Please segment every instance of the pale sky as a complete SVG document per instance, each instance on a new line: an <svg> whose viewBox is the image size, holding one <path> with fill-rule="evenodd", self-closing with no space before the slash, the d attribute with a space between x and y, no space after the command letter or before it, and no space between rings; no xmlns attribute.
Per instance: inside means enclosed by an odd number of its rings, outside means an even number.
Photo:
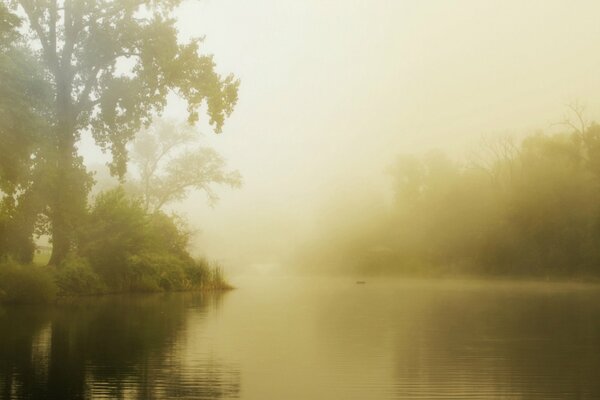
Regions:
<svg viewBox="0 0 600 400"><path fill-rule="evenodd" d="M567 104L577 100L586 104L589 119L600 117L600 1L545 1L305 0L199 0L186 2L177 14L182 38L205 35L205 51L214 54L219 72L236 74L241 80L239 103L220 136L203 127L205 143L217 149L245 178L242 189L218 188L222 200L211 210L202 194L196 194L176 208L187 216L191 225L202 230L194 239L195 248L235 270L266 270L278 266L286 252L311 231L319 229L320 214L333 199L367 207L370 201L360 202L355 199L383 195L386 185L385 169L397 154L441 149L459 157L484 134L503 133L525 134L548 127L562 118ZM168 115L184 118L185 107L173 101Z"/></svg>

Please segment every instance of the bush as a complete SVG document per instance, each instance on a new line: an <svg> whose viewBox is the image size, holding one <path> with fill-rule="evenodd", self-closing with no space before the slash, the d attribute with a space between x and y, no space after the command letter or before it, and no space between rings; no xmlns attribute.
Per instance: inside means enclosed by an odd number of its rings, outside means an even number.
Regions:
<svg viewBox="0 0 600 400"><path fill-rule="evenodd" d="M106 287L100 278L92 269L86 260L78 257L71 256L62 263L56 273L55 281L61 295L86 295L99 294L106 291Z"/></svg>
<svg viewBox="0 0 600 400"><path fill-rule="evenodd" d="M161 213L147 214L140 202L129 197L121 187L99 195L92 209L87 222L81 231L80 246L81 255L88 259L93 270L97 272L112 291L142 291L181 290L190 289L191 285L186 275L186 267L194 262L187 252L188 234L176 223L174 218Z"/></svg>
<svg viewBox="0 0 600 400"><path fill-rule="evenodd" d="M122 187L100 194L96 199L87 218L78 230L78 252L90 265L80 260L75 262L78 266L74 268L65 268L61 271L58 283L64 293L84 294L98 290L98 282L102 282L109 292L145 292L191 290L203 289L204 287L223 288L227 287L220 272L211 273L208 263L204 260L196 261L190 256L187 250L189 234L176 217L159 212L148 214L139 201L127 195Z"/></svg>
<svg viewBox="0 0 600 400"><path fill-rule="evenodd" d="M194 289L195 284L195 280L189 276L188 271L192 270L195 262L190 258L186 258L171 254L155 253L143 253L138 255L130 257L128 261L127 267L131 274L132 278L131 283L132 290L137 291L173 291Z"/></svg>
<svg viewBox="0 0 600 400"><path fill-rule="evenodd" d="M150 253L145 253L130 257L126 267L130 274L129 291L169 291L192 290L210 290L231 289L230 285L226 282L220 265L216 263L212 265L204 259L195 260L166 254Z"/></svg>
<svg viewBox="0 0 600 400"><path fill-rule="evenodd" d="M130 256L124 266L127 278L125 284L130 291L143 292L155 292L163 290L159 283L160 277L161 261L150 254L140 254L136 255Z"/></svg>
<svg viewBox="0 0 600 400"><path fill-rule="evenodd" d="M95 272L99 274L112 290L118 291L127 290L127 282L130 277L127 268L128 258L142 251L145 243L144 233L146 229L147 219L144 211L139 203L127 197L121 188L100 194L97 198L86 223L80 228L80 254L87 259Z"/></svg>
<svg viewBox="0 0 600 400"><path fill-rule="evenodd" d="M58 289L54 281L50 270L46 267L24 266L8 261L0 265L0 301L7 303L20 304L32 304L49 303L54 300Z"/></svg>

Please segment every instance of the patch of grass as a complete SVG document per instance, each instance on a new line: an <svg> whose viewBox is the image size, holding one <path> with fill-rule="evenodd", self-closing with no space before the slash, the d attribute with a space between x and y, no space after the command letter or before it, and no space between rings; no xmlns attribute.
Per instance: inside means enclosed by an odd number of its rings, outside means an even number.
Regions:
<svg viewBox="0 0 600 400"><path fill-rule="evenodd" d="M37 250L34 254L33 260L33 264L37 266L45 266L47 265L49 261L51 256L51 252L47 251L43 251L37 252Z"/></svg>

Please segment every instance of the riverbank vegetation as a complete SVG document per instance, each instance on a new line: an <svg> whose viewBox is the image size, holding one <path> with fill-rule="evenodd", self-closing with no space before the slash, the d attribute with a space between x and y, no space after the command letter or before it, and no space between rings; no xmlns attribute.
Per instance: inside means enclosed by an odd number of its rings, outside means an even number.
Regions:
<svg viewBox="0 0 600 400"><path fill-rule="evenodd" d="M224 279L220 265L201 259L194 259L187 250L189 235L185 227L177 224L176 219L163 213L148 213L144 211L141 201L129 196L121 186L99 195L77 229L74 249L59 265L41 266L19 264L6 257L0 264L0 301L15 303L30 303L51 302L56 296L91 295L110 293L197 290L225 290L231 288Z"/></svg>
<svg viewBox="0 0 600 400"><path fill-rule="evenodd" d="M316 243L312 242L303 249L309 257L300 257L302 263L343 272L370 274L385 273L430 276L485 276L526 277L546 279L600 279L600 124L585 122L581 108L574 107L571 122L566 120L561 133L536 133L519 140L507 136L487 137L466 159L457 161L440 152L434 152L420 157L409 155L399 156L389 168L392 198L386 205L383 201L364 212L365 216L354 225L344 222L352 219L346 211L338 216L338 221L325 228Z"/></svg>
<svg viewBox="0 0 600 400"><path fill-rule="evenodd" d="M236 104L239 81L232 75L220 76L212 56L201 52L201 39L180 40L173 14L181 1L156 2L150 1L116 2L106 0L90 2L40 2L20 1L0 3L0 223L0 300L12 302L48 302L56 295L87 294L114 292L220 289L227 287L218 267L192 257L188 251L189 234L178 218L163 211L166 205L185 197L188 189L204 190L212 201L216 199L210 184L240 185L239 173L225 170L225 161L214 150L190 144L197 133L192 126L205 114L208 125L218 134ZM85 133L109 157L108 170L120 183L97 193L93 172L88 169L78 148ZM153 131L153 123L167 106L170 94L176 95L187 104L187 124L172 124ZM37 237L47 235L51 244L51 253L46 267L32 267ZM129 154L134 146L133 161Z"/></svg>

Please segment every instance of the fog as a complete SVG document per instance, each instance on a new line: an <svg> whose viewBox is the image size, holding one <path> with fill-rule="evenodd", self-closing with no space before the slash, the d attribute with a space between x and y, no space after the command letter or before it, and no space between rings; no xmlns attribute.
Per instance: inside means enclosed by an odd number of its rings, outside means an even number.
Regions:
<svg viewBox="0 0 600 400"><path fill-rule="evenodd" d="M600 2L555 0L252 0L4 0L0 8L0 397L27 398L387 399L396 398L600 398L600 323L600 220Z"/></svg>
<svg viewBox="0 0 600 400"><path fill-rule="evenodd" d="M229 273L265 273L288 272L301 250L318 240L328 242L324 231L346 235L363 229L370 221L371 212L393 203L392 180L387 172L399 154L426 154L436 148L462 161L483 135L512 134L518 137L555 128L551 125L562 120L567 105L577 100L585 104L588 120L598 119L600 80L600 54L597 50L599 3L592 1L491 1L294 1L260 0L250 2L206 0L185 2L176 14L181 37L205 36L203 51L214 54L219 72L236 74L241 80L238 105L218 136L205 124L199 124L203 143L216 149L244 177L241 189L215 188L221 200L211 208L202 192L196 192L172 208L186 217L188 224L198 230L192 241L194 252L221 260ZM89 166L105 160L85 138L80 148ZM172 98L166 113L170 118L186 119L185 105Z"/></svg>

